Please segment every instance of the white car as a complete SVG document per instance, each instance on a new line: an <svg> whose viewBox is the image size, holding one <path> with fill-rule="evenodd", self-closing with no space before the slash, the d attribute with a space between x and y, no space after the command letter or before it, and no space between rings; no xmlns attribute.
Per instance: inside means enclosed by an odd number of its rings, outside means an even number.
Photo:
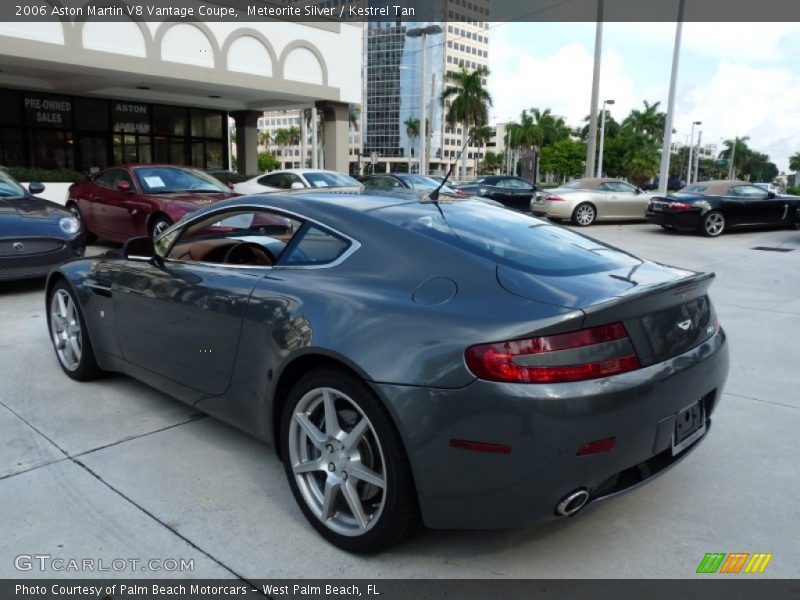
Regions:
<svg viewBox="0 0 800 600"><path fill-rule="evenodd" d="M288 169L263 174L246 181L234 185L234 191L241 194L251 194L301 189L332 189L345 192L360 192L363 188L362 184L350 176L335 171L312 169Z"/></svg>
<svg viewBox="0 0 800 600"><path fill-rule="evenodd" d="M781 188L777 185L773 183L769 182L756 182L752 184L774 194L779 195L782 193Z"/></svg>

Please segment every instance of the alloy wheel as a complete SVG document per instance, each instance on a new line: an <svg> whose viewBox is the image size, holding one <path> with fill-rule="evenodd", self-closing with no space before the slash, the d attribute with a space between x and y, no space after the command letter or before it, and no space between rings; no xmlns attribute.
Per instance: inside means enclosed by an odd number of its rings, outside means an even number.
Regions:
<svg viewBox="0 0 800 600"><path fill-rule="evenodd" d="M75 303L67 292L63 289L59 289L52 295L50 310L51 336L59 359L64 368L70 371L75 371L79 367L83 351L83 341L80 321Z"/></svg>
<svg viewBox="0 0 800 600"><path fill-rule="evenodd" d="M722 214L716 212L712 212L706 216L704 223L704 227L707 234L712 237L715 237L719 235L723 232L725 225L725 220Z"/></svg>
<svg viewBox="0 0 800 600"><path fill-rule="evenodd" d="M295 408L289 425L288 444L290 466L303 500L314 515L330 530L341 535L352 537L366 534L379 520L386 502L387 472L383 448L373 426L361 408L347 395L332 387L314 388L302 396Z"/></svg>
<svg viewBox="0 0 800 600"><path fill-rule="evenodd" d="M591 225L595 218L595 210L591 205L585 204L578 207L575 212L575 219L579 225L584 226Z"/></svg>

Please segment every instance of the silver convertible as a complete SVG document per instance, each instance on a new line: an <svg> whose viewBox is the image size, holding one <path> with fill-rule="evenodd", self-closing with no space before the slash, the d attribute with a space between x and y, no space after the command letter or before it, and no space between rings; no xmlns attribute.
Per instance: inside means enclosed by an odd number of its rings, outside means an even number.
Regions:
<svg viewBox="0 0 800 600"><path fill-rule="evenodd" d="M644 220L649 199L653 196L630 184L619 180L607 178L585 178L572 181L558 188L537 191L530 203L531 212L535 215L547 217L554 220L567 219L579 226L588 226L596 221L609 220Z"/></svg>

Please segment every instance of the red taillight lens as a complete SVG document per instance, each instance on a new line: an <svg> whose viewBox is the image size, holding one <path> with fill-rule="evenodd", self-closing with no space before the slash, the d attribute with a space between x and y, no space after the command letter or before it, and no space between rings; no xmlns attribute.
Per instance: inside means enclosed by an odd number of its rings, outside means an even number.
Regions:
<svg viewBox="0 0 800 600"><path fill-rule="evenodd" d="M668 202L668 209L679 211L684 210L690 210L693 208L690 204L679 202Z"/></svg>
<svg viewBox="0 0 800 600"><path fill-rule="evenodd" d="M568 333L544 336L528 339L477 345L468 348L465 354L466 363L471 372L481 379L493 381L525 383L554 383L587 380L619 374L640 368L640 364L624 326L619 323Z"/></svg>
<svg viewBox="0 0 800 600"><path fill-rule="evenodd" d="M547 201L563 201L565 200L561 197L556 195L547 195L546 198Z"/></svg>
<svg viewBox="0 0 800 600"><path fill-rule="evenodd" d="M605 438L607 439L598 440L588 443L581 447L577 452L577 456L583 456L611 451L615 446L616 438Z"/></svg>

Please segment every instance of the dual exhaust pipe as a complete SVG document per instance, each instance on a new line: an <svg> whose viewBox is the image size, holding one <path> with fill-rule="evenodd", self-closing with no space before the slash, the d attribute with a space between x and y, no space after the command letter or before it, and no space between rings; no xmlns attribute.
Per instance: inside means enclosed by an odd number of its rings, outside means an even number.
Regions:
<svg viewBox="0 0 800 600"><path fill-rule="evenodd" d="M555 513L560 516L569 516L573 515L579 511L585 506L589 499L589 492L584 488L580 488L568 494L559 502L555 509Z"/></svg>

